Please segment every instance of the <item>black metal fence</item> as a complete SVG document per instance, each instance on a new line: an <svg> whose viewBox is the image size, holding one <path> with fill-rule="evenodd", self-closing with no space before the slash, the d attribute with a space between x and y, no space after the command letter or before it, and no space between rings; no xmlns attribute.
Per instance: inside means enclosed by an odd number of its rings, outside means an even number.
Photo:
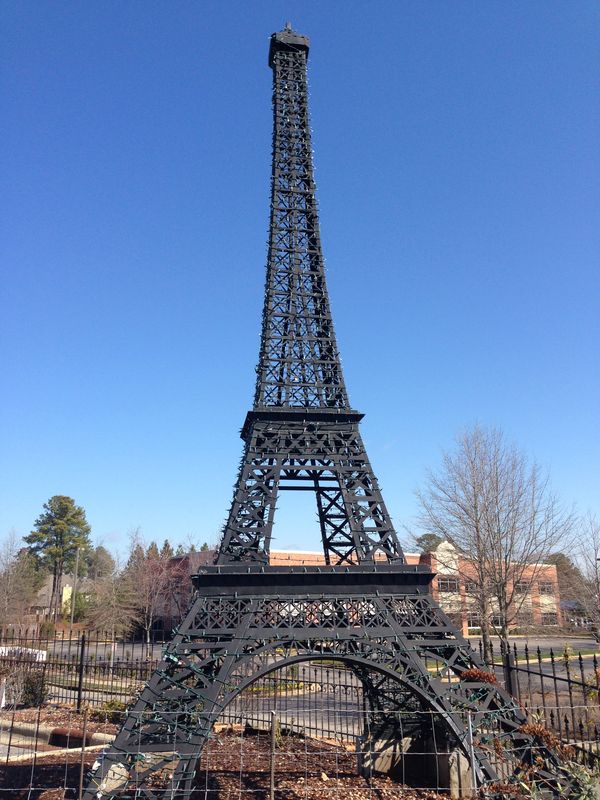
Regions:
<svg viewBox="0 0 600 800"><path fill-rule="evenodd" d="M146 642L130 640L114 643L97 634L86 634L76 637L61 637L54 639L23 638L0 642L0 676L7 676L8 688L5 700L7 706L22 705L22 698L11 691L11 683L21 690L24 675L39 675L44 687L44 697L49 704L71 706L80 711L84 707L111 710L129 705L157 666L163 643L153 642L152 658L145 658ZM281 724L291 730L306 731L322 738L352 740L359 732L358 718L364 707L361 683L350 670L318 662L297 665L263 677L230 704L219 721L225 724L243 723L260 727L269 720L272 709L281 710Z"/></svg>
<svg viewBox="0 0 600 800"><path fill-rule="evenodd" d="M0 684L3 676L6 685L4 705L19 704L25 675L38 675L43 685L45 698L50 704L71 706L78 710L84 707L114 709L128 706L156 667L164 644L163 636L149 643L135 639L114 641L99 633L49 638L15 638L0 640ZM520 702L533 724L543 725L563 743L572 746L588 761L600 762L600 667L597 654L564 652L558 655L552 650L519 648L515 645L508 651L493 652L489 668L494 670L498 680ZM282 725L290 730L336 741L351 741L358 735L365 705L360 681L351 670L324 662L309 662L263 677L227 707L220 722L227 724L247 724L264 727L272 710L277 710ZM451 672L441 673L433 660L429 667L432 676L451 681L456 679Z"/></svg>
<svg viewBox="0 0 600 800"><path fill-rule="evenodd" d="M122 661L149 658L159 659L163 646L172 639L172 630L152 630L148 639L138 633L114 639L109 632L86 630L75 630L71 633L62 631L53 635L43 636L33 633L25 635L14 633L10 631L0 631L0 647L22 647L45 650L49 653L65 656L74 651L79 645L83 633L86 637L87 657L98 660L109 659L112 651L114 658Z"/></svg>
<svg viewBox="0 0 600 800"><path fill-rule="evenodd" d="M353 672L342 665L330 664L322 662L309 662L287 668L263 677L243 692L228 705L218 723L249 726L264 730L270 726L271 714L275 710L280 725L286 731L339 742L354 742L363 732L364 715L366 708L361 682Z"/></svg>
<svg viewBox="0 0 600 800"><path fill-rule="evenodd" d="M561 742L586 753L589 761L600 762L600 668L597 654L572 653L568 647L558 656L552 649L544 652L539 646L532 651L526 646L520 651L514 646L501 654L500 663L494 664L500 672L506 688L518 700L533 722L542 725L557 736Z"/></svg>
<svg viewBox="0 0 600 800"><path fill-rule="evenodd" d="M28 676L39 675L44 687L44 695L48 702L75 706L79 710L85 705L98 707L114 701L127 705L147 680L158 663L164 642L160 641L121 640L116 642L98 633L84 633L77 636L63 636L43 639L39 638L12 638L0 640L0 676L5 675L6 688L4 701L20 703L16 695L22 692Z"/></svg>

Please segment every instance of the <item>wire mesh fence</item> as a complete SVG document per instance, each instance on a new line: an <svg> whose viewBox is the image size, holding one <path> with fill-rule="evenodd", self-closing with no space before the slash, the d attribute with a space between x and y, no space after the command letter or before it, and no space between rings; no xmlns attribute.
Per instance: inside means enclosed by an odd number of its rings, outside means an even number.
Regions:
<svg viewBox="0 0 600 800"><path fill-rule="evenodd" d="M491 720L472 720L471 741L455 742L445 732L444 718L429 711L397 711L385 718L368 706L359 676L339 663L319 661L294 664L257 680L225 708L197 766L193 797L215 800L240 798L314 798L341 795L345 797L436 797L438 792L468 797L478 788L476 772L472 767L473 747L484 747L501 777L508 775L511 758L507 741ZM0 645L0 714L0 798L75 798L86 784L91 770L119 729L136 694L157 664L158 656L146 659L140 642L113 643L74 636L69 640L23 640ZM528 726L562 749L574 763L597 769L600 763L600 672L595 655L510 649L492 660L498 681L512 692L528 715ZM174 745L171 764L158 775L168 795L178 756ZM452 682L457 677L439 673L433 660L429 666L431 676Z"/></svg>
<svg viewBox="0 0 600 800"><path fill-rule="evenodd" d="M509 780L518 752L512 752L491 718L479 725L466 724L467 737L462 743L445 734L445 719L430 711L393 712L385 715L368 709L323 705L320 710L323 723L310 730L302 719L291 715L280 697L277 706L256 709L253 698L248 697L247 715L241 705L233 722L230 715L219 720L200 757L189 796L200 800L267 799L347 797L352 798L475 797L482 788L474 762L474 747L485 746L499 776L499 785ZM105 713L97 710L47 712L39 708L24 721L18 711L0 713L0 798L79 798L124 719L124 712ZM152 783L154 790L163 790L167 797L176 790L175 779L180 753L166 743L164 752L149 754L141 746L138 758L147 766L151 758L157 759L157 771ZM110 773L98 787L99 794L136 797L136 786L130 782L119 787L119 772Z"/></svg>

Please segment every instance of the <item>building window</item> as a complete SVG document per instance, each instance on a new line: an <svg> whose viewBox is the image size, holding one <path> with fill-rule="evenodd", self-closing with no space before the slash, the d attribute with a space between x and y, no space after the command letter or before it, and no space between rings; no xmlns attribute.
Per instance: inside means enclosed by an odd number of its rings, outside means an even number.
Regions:
<svg viewBox="0 0 600 800"><path fill-rule="evenodd" d="M517 581L514 585L514 592L517 594L526 594L529 590L529 584L525 581Z"/></svg>
<svg viewBox="0 0 600 800"><path fill-rule="evenodd" d="M541 624L543 625L554 626L558 624L557 614L553 612L545 612L547 613L542 613L541 618Z"/></svg>
<svg viewBox="0 0 600 800"><path fill-rule="evenodd" d="M467 623L469 628L476 628L480 626L480 619L479 614L474 612L470 612L467 616Z"/></svg>
<svg viewBox="0 0 600 800"><path fill-rule="evenodd" d="M539 591L540 595L554 595L555 593L554 588L554 584L551 582L539 582Z"/></svg>
<svg viewBox="0 0 600 800"><path fill-rule="evenodd" d="M516 616L516 621L517 625L522 626L528 626L533 624L533 617L531 611L527 610L523 610L518 612Z"/></svg>
<svg viewBox="0 0 600 800"><path fill-rule="evenodd" d="M441 592L455 593L459 592L459 583L458 579L454 578L444 577L438 577L438 591Z"/></svg>
<svg viewBox="0 0 600 800"><path fill-rule="evenodd" d="M465 583L465 592L468 594L475 594L477 593L478 585L476 581L470 580L466 580Z"/></svg>

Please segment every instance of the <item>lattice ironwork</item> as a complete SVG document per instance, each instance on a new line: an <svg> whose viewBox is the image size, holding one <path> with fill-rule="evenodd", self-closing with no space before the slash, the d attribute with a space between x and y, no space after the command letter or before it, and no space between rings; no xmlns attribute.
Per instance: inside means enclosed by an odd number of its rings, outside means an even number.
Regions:
<svg viewBox="0 0 600 800"><path fill-rule="evenodd" d="M285 411L278 419L262 420L260 413L254 412L244 432L247 437L241 470L220 550L219 563L231 561L256 561L267 563L277 495L282 490L309 491L315 493L326 563L335 565L378 559L403 561L403 555L375 477L372 471L356 422L347 420L347 415L332 415L331 419L289 419L293 412Z"/></svg>
<svg viewBox="0 0 600 800"><path fill-rule="evenodd" d="M273 138L270 230L267 273L260 353L254 407L333 408L348 410L349 403L342 373L326 286L315 191L309 119L306 67L309 40L289 30L272 36L269 60L273 73Z"/></svg>
<svg viewBox="0 0 600 800"><path fill-rule="evenodd" d="M374 560L404 561L402 551L370 464L357 426L363 415L350 408L333 327L321 246L313 170L306 71L309 40L287 28L271 38L269 63L273 71L273 145L270 232L261 342L254 403L241 432L246 444L239 477L220 548L219 563L238 561L268 563L270 542L278 493L283 490L310 491L315 495L326 564L346 564Z"/></svg>
<svg viewBox="0 0 600 800"><path fill-rule="evenodd" d="M516 702L493 681L481 679L483 664L432 599L429 588L433 575L427 568L407 566L357 427L363 416L350 407L333 330L321 250L311 154L306 75L308 40L288 28L272 36L268 62L273 70L274 128L270 239L261 344L255 400L242 431L245 448L234 496L214 567L207 567L195 578L196 592L190 609L156 670L87 788L86 799L99 795L188 798L193 788L196 762L217 718L238 694L269 672L303 661L333 659L347 663L363 683L364 693L387 736L393 728L393 714L400 709L414 714L416 726L424 711L435 712L452 747L462 749L471 760L480 784L525 774L553 796L569 795L575 782L560 766L557 756L523 729L526 719ZM278 492L285 489L311 491L315 495L326 563L323 568L274 568L267 563ZM467 741L467 718L475 725L478 734ZM498 751L505 754L502 776L497 769Z"/></svg>
<svg viewBox="0 0 600 800"><path fill-rule="evenodd" d="M472 739L479 784L499 781L496 753L504 751L507 774L527 768L529 777L553 793L568 792L571 782L550 750L522 729L527 719L517 704L496 684L471 679L466 671L483 665L428 593L431 572L403 565L374 565L370 567L292 569L233 567L208 567L196 579L198 591L193 606L166 651L163 660L131 712L87 791L115 797L134 790L150 798L166 796L185 797L193 790L196 762L217 718L242 691L268 673L301 661L336 660L349 664L362 681L372 709L381 712L381 727L388 729L396 711L429 710L444 720L445 734L454 745L470 754L465 720L468 713L479 734ZM157 785L152 776L167 767L170 779Z"/></svg>

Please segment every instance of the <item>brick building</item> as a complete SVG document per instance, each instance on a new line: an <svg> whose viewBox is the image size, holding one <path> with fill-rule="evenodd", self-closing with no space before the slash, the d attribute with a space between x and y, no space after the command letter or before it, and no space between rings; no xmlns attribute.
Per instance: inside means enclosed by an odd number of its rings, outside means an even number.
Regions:
<svg viewBox="0 0 600 800"><path fill-rule="evenodd" d="M476 573L473 563L459 554L449 543L443 542L434 552L422 554L418 556L410 554L418 560L408 563L426 563L436 574L433 583L433 592L440 605L462 630L465 635L479 628L479 618L476 598L474 594L476 587ZM511 627L525 628L556 627L562 624L559 587L556 565L542 564L522 570L522 579L515 585L515 603L519 605L515 612L515 619ZM499 625L499 620L493 618L492 621Z"/></svg>

